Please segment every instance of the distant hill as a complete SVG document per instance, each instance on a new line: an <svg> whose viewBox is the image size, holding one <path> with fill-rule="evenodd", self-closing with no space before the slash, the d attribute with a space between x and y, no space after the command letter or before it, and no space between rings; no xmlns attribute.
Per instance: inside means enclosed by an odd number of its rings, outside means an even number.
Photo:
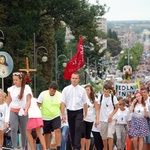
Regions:
<svg viewBox="0 0 150 150"><path fill-rule="evenodd" d="M119 20L121 21L117 20L115 21L106 21L109 23L145 23L143 24L147 23L150 23L150 20Z"/></svg>
<svg viewBox="0 0 150 150"><path fill-rule="evenodd" d="M117 27L117 29L119 28L123 30L131 30L138 34L140 33L145 29L149 30L150 32L150 20L125 20L123 21L108 21L107 24L107 28L110 29L115 30Z"/></svg>

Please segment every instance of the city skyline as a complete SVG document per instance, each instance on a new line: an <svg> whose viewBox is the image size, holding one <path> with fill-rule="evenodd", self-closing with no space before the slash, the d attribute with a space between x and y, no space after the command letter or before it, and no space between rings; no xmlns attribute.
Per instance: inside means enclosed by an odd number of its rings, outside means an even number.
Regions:
<svg viewBox="0 0 150 150"><path fill-rule="evenodd" d="M150 13L149 8L150 4L150 0L98 0L100 5L106 4L109 8L110 6L109 12L108 12L104 15L101 17L107 18L108 21L112 21L125 20L150 20ZM96 3L96 0L89 0L89 3L94 4Z"/></svg>

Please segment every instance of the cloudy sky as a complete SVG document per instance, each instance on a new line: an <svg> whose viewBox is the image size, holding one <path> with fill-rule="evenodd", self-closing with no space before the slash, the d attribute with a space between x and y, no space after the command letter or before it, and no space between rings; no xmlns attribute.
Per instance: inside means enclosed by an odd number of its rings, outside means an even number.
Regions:
<svg viewBox="0 0 150 150"><path fill-rule="evenodd" d="M110 8L109 13L108 11L106 15L102 16L108 19L107 20L139 20L150 20L150 0L99 0L100 5L101 4L105 4ZM97 1L95 0L90 0L88 1L93 4Z"/></svg>

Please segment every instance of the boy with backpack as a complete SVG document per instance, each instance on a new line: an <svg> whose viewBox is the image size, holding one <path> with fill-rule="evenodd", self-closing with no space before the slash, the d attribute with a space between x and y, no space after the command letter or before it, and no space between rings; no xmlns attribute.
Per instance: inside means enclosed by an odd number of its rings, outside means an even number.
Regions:
<svg viewBox="0 0 150 150"><path fill-rule="evenodd" d="M117 112L118 108L118 101L116 97L116 96L110 94L111 87L109 86L111 85L106 84L105 86L104 84L103 90L103 94L99 96L98 101L98 102L100 109L100 131L102 138L104 147L103 149L105 150L110 149L108 150L113 150L113 135L115 131L115 121L113 117L116 112Z"/></svg>

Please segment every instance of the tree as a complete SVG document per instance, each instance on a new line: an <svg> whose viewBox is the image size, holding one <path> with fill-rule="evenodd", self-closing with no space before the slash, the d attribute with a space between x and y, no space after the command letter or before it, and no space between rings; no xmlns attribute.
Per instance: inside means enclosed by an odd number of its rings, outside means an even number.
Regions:
<svg viewBox="0 0 150 150"><path fill-rule="evenodd" d="M88 37L88 42L93 41L97 33L96 30L96 26L95 22L96 16L102 16L106 12L105 9L106 6L102 6L98 4L96 5L91 5L85 0L64 0L66 1L58 0L38 0L34 1L30 0L13 0L15 1L10 0L4 1L6 0L1 0L0 7L0 13L1 11L0 18L2 20L0 24L5 34L6 39L5 40L5 45L3 50L9 53L12 57L14 61L14 70L12 71L17 71L25 66L25 57L29 57L30 65L33 69L33 33L37 34L36 35L36 47L43 45L48 49L49 57L48 62L45 64L41 63L40 59L42 54L38 51L38 66L40 70L41 74L38 75L38 79L42 80L46 79L46 82L38 82L39 93L42 88L41 84L44 83L44 90L54 77L53 72L55 50L55 46L56 40L59 44L59 53L61 53L61 48L64 49L64 40L65 36L63 32L63 28L61 22L64 21L71 29L77 43L78 39L80 35L84 35ZM6 82L8 83L6 87L10 86L12 82ZM9 77L5 80L11 80L11 77ZM56 35L61 35L61 39L59 36Z"/></svg>
<svg viewBox="0 0 150 150"><path fill-rule="evenodd" d="M66 1L58 0L50 0L52 1L48 1L45 3L45 7L46 9L42 15L50 15L54 20L54 25L55 31L56 31L61 21L64 21L69 28L71 29L72 33L75 37L76 42L77 42L81 34L87 37L89 44L91 41L94 45L96 44L95 37L96 35L97 37L97 30L96 32L97 25L96 20L97 16L101 16L105 14L107 6L105 5L100 5L98 2L97 5L93 5L89 4L87 0L73 0L75 1L69 0L64 0Z"/></svg>
<svg viewBox="0 0 150 150"><path fill-rule="evenodd" d="M121 51L121 42L120 42L116 32L115 31L111 31L111 29L108 30L107 39L107 51L109 51L110 52L112 56L114 56L118 55Z"/></svg>
<svg viewBox="0 0 150 150"><path fill-rule="evenodd" d="M121 52L121 48L120 45L121 45L119 41L115 40L112 38L108 38L107 41L107 52L108 50L111 54L111 56L115 56L119 54Z"/></svg>
<svg viewBox="0 0 150 150"><path fill-rule="evenodd" d="M130 59L130 64L129 64L132 68L133 71L136 71L136 67L137 67L140 61L143 51L143 46L139 43L138 42L135 46L130 49L126 49L122 55L119 59L118 64L118 69L121 70L122 70L125 65L128 65L127 59L125 59L125 56L128 55L128 50L130 53L131 56L132 54L132 59Z"/></svg>

